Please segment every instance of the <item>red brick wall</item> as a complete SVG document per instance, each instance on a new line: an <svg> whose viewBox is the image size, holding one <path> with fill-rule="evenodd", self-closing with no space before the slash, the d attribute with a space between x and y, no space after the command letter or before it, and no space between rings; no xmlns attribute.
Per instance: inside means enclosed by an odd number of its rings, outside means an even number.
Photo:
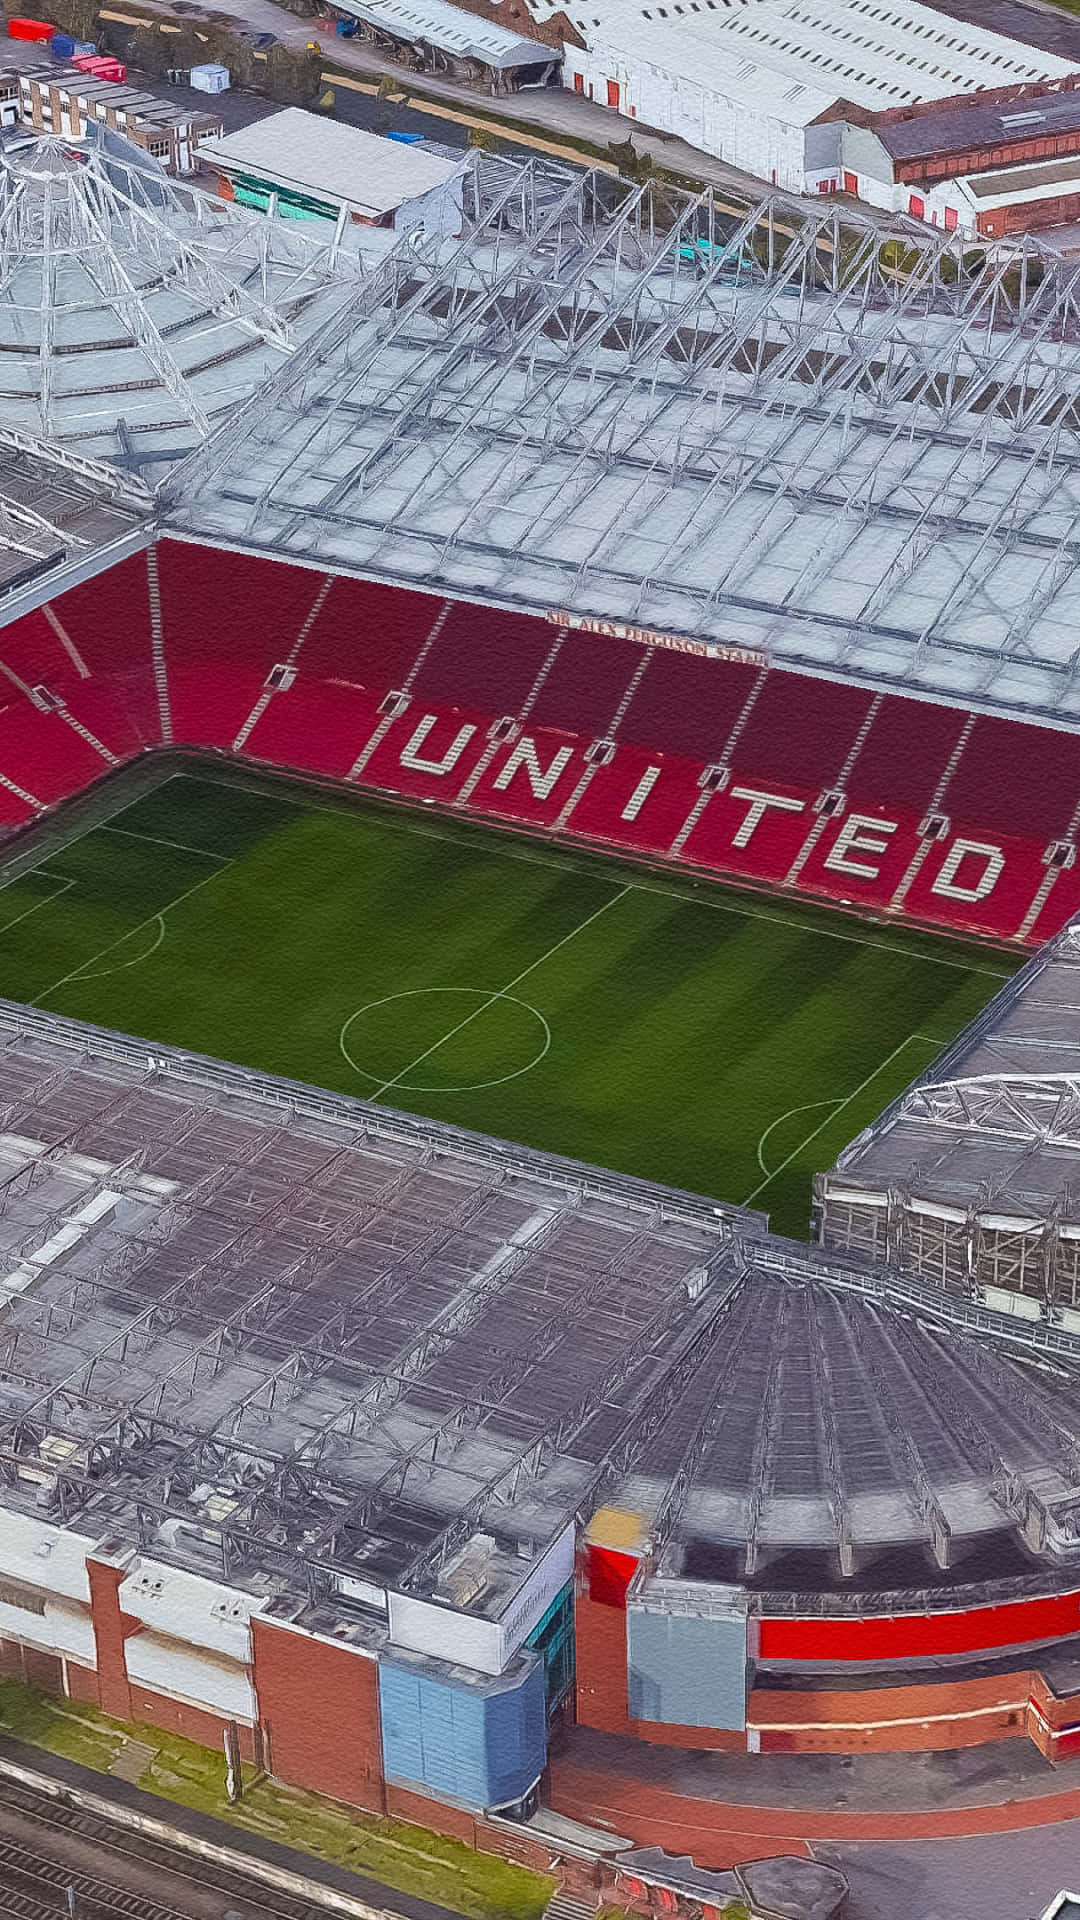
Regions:
<svg viewBox="0 0 1080 1920"><path fill-rule="evenodd" d="M329 1795L367 1810L381 1812L385 1809L376 1663L346 1645L331 1644L254 1617L252 1621L253 1677L261 1723L269 1738L271 1771L283 1781Z"/></svg>
<svg viewBox="0 0 1080 1920"><path fill-rule="evenodd" d="M387 1783L385 1789L385 1811L389 1815L462 1841L469 1846L475 1846L477 1839L477 1824L472 1815L465 1810L435 1801L392 1783Z"/></svg>
<svg viewBox="0 0 1080 1920"><path fill-rule="evenodd" d="M624 1609L592 1598L586 1591L578 1590L575 1602L577 1693L577 1718L579 1723L608 1732L627 1731L626 1615Z"/></svg>
<svg viewBox="0 0 1080 1920"><path fill-rule="evenodd" d="M125 1638L139 1625L121 1612L117 1590L125 1576L124 1569L109 1564L87 1559L91 1601L91 1616L95 1639L101 1709L113 1717L123 1720L131 1719L131 1704L124 1646Z"/></svg>
<svg viewBox="0 0 1080 1920"><path fill-rule="evenodd" d="M180 1736L205 1747L222 1751L227 1720L211 1712L161 1694L132 1683L129 1687L132 1719ZM254 1759L254 1738L252 1729L241 1722L237 1722L241 1756L245 1761Z"/></svg>
<svg viewBox="0 0 1080 1920"><path fill-rule="evenodd" d="M67 1663L67 1690L70 1698L100 1706L98 1679L95 1671L81 1666L69 1659Z"/></svg>

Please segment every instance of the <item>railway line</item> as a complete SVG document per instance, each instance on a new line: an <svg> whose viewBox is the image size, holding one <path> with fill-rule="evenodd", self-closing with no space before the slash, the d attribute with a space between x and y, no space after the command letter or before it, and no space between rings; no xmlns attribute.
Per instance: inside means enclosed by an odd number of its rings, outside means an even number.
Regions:
<svg viewBox="0 0 1080 1920"><path fill-rule="evenodd" d="M0 1781L0 1912L6 1920L54 1920L57 1915L83 1920L325 1920L333 1907L290 1896L242 1872L197 1859L178 1848L111 1824L107 1819L19 1783Z"/></svg>

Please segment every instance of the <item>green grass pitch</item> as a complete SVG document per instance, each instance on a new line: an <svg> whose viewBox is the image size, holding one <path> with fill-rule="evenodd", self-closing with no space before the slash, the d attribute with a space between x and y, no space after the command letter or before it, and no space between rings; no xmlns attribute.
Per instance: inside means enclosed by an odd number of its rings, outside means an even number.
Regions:
<svg viewBox="0 0 1080 1920"><path fill-rule="evenodd" d="M808 1228L810 1180L971 1018L1019 963L1000 952L646 869L438 816L315 790L287 780L192 767L113 783L7 864L0 889L0 993L9 998L650 1178L768 1210L776 1228L803 1236Z"/></svg>

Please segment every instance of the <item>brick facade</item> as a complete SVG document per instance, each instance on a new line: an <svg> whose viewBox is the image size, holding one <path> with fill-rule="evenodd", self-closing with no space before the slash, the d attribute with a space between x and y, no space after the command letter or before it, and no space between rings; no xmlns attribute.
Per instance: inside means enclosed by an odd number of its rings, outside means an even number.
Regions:
<svg viewBox="0 0 1080 1920"><path fill-rule="evenodd" d="M132 1719L131 1694L126 1665L125 1640L140 1624L122 1612L119 1600L119 1588L125 1576L125 1567L105 1561L87 1559L91 1599L91 1616L95 1641L100 1704L103 1711L120 1720Z"/></svg>
<svg viewBox="0 0 1080 1920"><path fill-rule="evenodd" d="M386 1810L382 1763L377 1661L346 1645L337 1645L253 1616L251 1624L253 1676L270 1771L282 1781L328 1795L363 1809L380 1813Z"/></svg>

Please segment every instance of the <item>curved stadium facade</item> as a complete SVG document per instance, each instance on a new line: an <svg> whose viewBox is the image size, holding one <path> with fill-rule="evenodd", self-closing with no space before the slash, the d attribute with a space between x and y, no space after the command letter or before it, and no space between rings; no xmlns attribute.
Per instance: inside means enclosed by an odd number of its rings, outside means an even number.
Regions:
<svg viewBox="0 0 1080 1920"><path fill-rule="evenodd" d="M476 161L462 236L356 262L230 212L209 216L113 148L61 164L44 141L32 166L1 162L21 271L4 370L28 412L1 433L0 817L12 838L127 760L181 747L414 797L619 851L1038 949L1080 908L1077 646L1080 342L1077 270L1031 245L973 264L951 239L774 199L745 210L648 194L602 177ZM8 1667L129 1717L218 1743L228 1725L285 1780L436 1823L531 1807L557 1723L694 1751L938 1750L1028 1736L1054 1760L1080 1748L1080 1317L1049 1256L1026 1288L1002 1268L908 1259L888 1199L900 1180L858 1142L821 1188L823 1248L779 1240L760 1216L496 1143L6 1005L0 1013L0 1193L5 1247L0 1628ZM1063 1245L1074 1134L1029 1100L1019 1179L1042 1247ZM963 1075L912 1092L892 1133L959 1124ZM160 313L136 335L127 286L148 230ZM1045 955L961 1046L997 1046ZM966 1102L961 1128L975 1194L994 1115ZM86 272L89 234L115 248L128 276ZM946 1166L927 1201L972 1213ZM67 267L40 280L43 221ZM1075 1044L1074 1001L1065 995L1060 1055ZM920 1132L904 1191L926 1185Z"/></svg>

